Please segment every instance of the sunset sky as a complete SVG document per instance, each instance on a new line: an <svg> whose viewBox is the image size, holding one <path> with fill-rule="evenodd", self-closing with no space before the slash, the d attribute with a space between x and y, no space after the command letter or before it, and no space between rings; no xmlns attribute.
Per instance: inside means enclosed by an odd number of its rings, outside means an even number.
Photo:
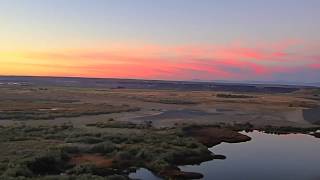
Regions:
<svg viewBox="0 0 320 180"><path fill-rule="evenodd" d="M314 0L0 0L0 75L68 76L153 79L176 80L242 80L273 81L320 82L320 0Z"/></svg>

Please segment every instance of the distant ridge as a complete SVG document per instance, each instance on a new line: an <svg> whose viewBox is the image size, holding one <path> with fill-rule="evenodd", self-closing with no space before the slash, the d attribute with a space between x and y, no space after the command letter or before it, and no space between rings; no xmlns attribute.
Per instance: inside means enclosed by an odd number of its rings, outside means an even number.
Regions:
<svg viewBox="0 0 320 180"><path fill-rule="evenodd" d="M302 82L284 81L249 81L251 80L244 81L240 81L222 80L212 80L212 82L228 83L232 83L249 84L256 84L273 85L285 85L302 86L311 86L320 87L320 82Z"/></svg>
<svg viewBox="0 0 320 180"><path fill-rule="evenodd" d="M173 80L151 79L142 79L120 78L111 78L89 77L85 77L69 76L71 77L63 76L26 76L6 75L0 75L0 81L6 79L11 79L15 78L22 79L34 78L59 79L88 79L95 80L93 79L100 80L109 80L130 81L140 81L161 82L167 82L188 83L208 83L229 84L237 84L254 85L258 85L279 86L290 86L307 87L309 86L314 87L320 87L320 82L302 82L280 81L264 81L242 80L239 81L235 80L202 80L198 79L186 80Z"/></svg>
<svg viewBox="0 0 320 180"><path fill-rule="evenodd" d="M214 82L185 81L176 81L154 80L128 79L104 78L93 78L71 77L61 77L19 76L0 76L0 85L6 84L11 85L21 85L26 86L30 85L47 86L67 86L91 88L105 88L122 89L126 88L133 89L155 89L164 90L168 89L179 90L204 91L221 91L240 92L283 93L293 92L302 88L315 88L312 86L291 85L271 84L258 84L238 82L224 82L220 81Z"/></svg>

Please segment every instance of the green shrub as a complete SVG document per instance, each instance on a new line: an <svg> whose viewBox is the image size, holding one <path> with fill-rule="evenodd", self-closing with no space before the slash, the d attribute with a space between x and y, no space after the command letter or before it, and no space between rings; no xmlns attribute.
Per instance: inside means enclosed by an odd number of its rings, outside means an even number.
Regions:
<svg viewBox="0 0 320 180"><path fill-rule="evenodd" d="M126 137L127 136L120 134L116 134L118 135L111 136L107 136L103 137L103 139L108 140L116 144L119 144L127 142L130 138Z"/></svg>
<svg viewBox="0 0 320 180"><path fill-rule="evenodd" d="M152 161L149 166L150 166L151 169L156 172L159 172L164 169L170 166L170 164L166 161L163 159L157 159L159 160Z"/></svg>
<svg viewBox="0 0 320 180"><path fill-rule="evenodd" d="M118 175L110 175L112 176L107 176L107 178L105 179L110 180L127 180L128 178L124 176Z"/></svg>
<svg viewBox="0 0 320 180"><path fill-rule="evenodd" d="M122 160L127 161L128 160L132 160L134 157L130 152L126 151L121 151L116 154L116 159L118 160Z"/></svg>
<svg viewBox="0 0 320 180"><path fill-rule="evenodd" d="M60 150L51 150L53 151L49 151L42 155L35 157L30 160L27 160L26 164L27 166L34 174L39 175L58 174L64 171L68 166L68 162L69 158L67 154Z"/></svg>
<svg viewBox="0 0 320 180"><path fill-rule="evenodd" d="M20 176L27 177L32 177L33 175L32 171L27 167L25 165L19 164L12 164L10 165L9 165L8 169L4 172L4 176L13 177L22 177Z"/></svg>
<svg viewBox="0 0 320 180"><path fill-rule="evenodd" d="M77 146L68 145L66 146L61 147L61 150L66 153L70 154L74 154L79 153L81 152L80 148Z"/></svg>
<svg viewBox="0 0 320 180"><path fill-rule="evenodd" d="M217 94L216 97L223 98L254 98L254 96L247 95L237 94Z"/></svg>
<svg viewBox="0 0 320 180"><path fill-rule="evenodd" d="M116 173L115 170L107 168L99 167L93 164L80 164L82 165L78 165L71 169L66 173L74 175L89 174L101 176L105 176L112 175Z"/></svg>
<svg viewBox="0 0 320 180"><path fill-rule="evenodd" d="M92 147L90 148L89 152L92 153L96 153L107 154L112 152L116 149L115 145L111 142L101 142L103 143L96 144Z"/></svg>
<svg viewBox="0 0 320 180"><path fill-rule="evenodd" d="M69 143L78 143L91 144L95 144L103 142L104 140L98 137L84 136L83 137L75 138L70 138L66 139L66 142Z"/></svg>
<svg viewBox="0 0 320 180"><path fill-rule="evenodd" d="M48 176L33 178L35 180L109 180L109 176L111 178L113 178L114 175L103 177L104 176L100 176L89 174L84 174L80 175L64 175ZM123 176L117 175L118 176L127 179L127 178ZM12 180L10 179L3 179L6 180ZM24 179L18 179L20 180L26 180ZM2 180L1 177L0 180ZM17 179L13 179L16 180L18 180ZM29 178L28 180L30 180Z"/></svg>

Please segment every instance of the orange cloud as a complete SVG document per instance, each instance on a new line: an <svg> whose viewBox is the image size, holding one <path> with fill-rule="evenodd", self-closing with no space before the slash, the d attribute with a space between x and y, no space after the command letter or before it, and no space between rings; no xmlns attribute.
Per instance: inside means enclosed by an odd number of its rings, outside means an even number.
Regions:
<svg viewBox="0 0 320 180"><path fill-rule="evenodd" d="M43 51L39 52L35 51L12 53L0 53L0 74L31 75L72 76L101 77L137 78L158 79L176 79L180 80L201 79L207 80L214 79L247 79L259 77L267 77L277 73L288 73L291 71L295 71L300 68L312 68L320 66L314 65L318 60L319 55L306 52L292 53L290 50L296 46L305 46L296 41L284 41L279 43L273 43L268 46L265 44L250 47L239 44L219 46L220 45L176 46L144 45L111 45L106 48L81 49L69 50Z"/></svg>

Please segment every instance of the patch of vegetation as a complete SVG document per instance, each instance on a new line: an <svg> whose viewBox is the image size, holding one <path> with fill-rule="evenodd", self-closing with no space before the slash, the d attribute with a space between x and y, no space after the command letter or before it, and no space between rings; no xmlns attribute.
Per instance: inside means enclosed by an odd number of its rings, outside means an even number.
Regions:
<svg viewBox="0 0 320 180"><path fill-rule="evenodd" d="M95 144L103 142L103 139L99 137L87 136L83 136L81 137L67 138L66 141L68 143L78 143L91 144Z"/></svg>
<svg viewBox="0 0 320 180"><path fill-rule="evenodd" d="M31 160L26 160L26 166L33 174L38 175L49 175L62 173L66 169L69 167L68 162L69 158L68 154L67 154L60 150L54 150L56 151L51 151L45 153L45 154L29 159Z"/></svg>
<svg viewBox="0 0 320 180"><path fill-rule="evenodd" d="M95 166L97 165L91 164L80 164L67 171L67 174L73 175L77 175L77 176L85 174L89 174L94 175L100 177L112 176L112 178L117 178L115 177L122 178L128 179L124 177L126 176L119 176L115 175L119 172L117 170L100 167Z"/></svg>
<svg viewBox="0 0 320 180"><path fill-rule="evenodd" d="M216 125L215 126L219 128L223 128L239 132L239 131L243 131L250 132L254 130L254 125L250 124L252 123L247 122L245 123L234 123L230 124L224 123L220 123Z"/></svg>
<svg viewBox="0 0 320 180"><path fill-rule="evenodd" d="M28 177L32 177L44 175L50 175L59 174L63 172L71 166L68 164L69 156L59 149L51 149L51 150L40 152L37 154L33 156L25 157L9 162L6 169L3 173L2 175L4 176L15 177L21 177L19 176Z"/></svg>
<svg viewBox="0 0 320 180"><path fill-rule="evenodd" d="M18 126L4 127L0 128L0 178L11 179L17 178L24 179L54 179L58 177L66 179L83 179L87 178L100 179L121 179L126 178L131 169L136 169L140 167L146 168L158 175L166 178L187 175L175 169L178 165L195 164L215 158L222 158L211 153L206 146L201 143L194 137L185 135L183 131L187 128L204 128L201 126L191 126L180 129L166 129L134 128L132 127L123 132L111 131L113 128L109 126L101 128L95 126L76 128L71 124L67 123L59 126L29 126L22 124ZM207 126L217 130L219 138L224 129L236 131L240 131L244 130L248 131L253 130L253 126L249 123L239 124L226 124L222 123L214 126ZM263 130L268 133L295 133L299 132L304 133L314 132L319 128L309 128L305 129L289 127L275 127L267 126ZM88 162L84 161L74 160L75 157L81 157L83 156L92 156L96 158ZM99 131L92 131L92 128L99 128ZM225 134L222 138L228 138ZM112 123L117 121L106 121ZM106 165L104 161L108 162Z"/></svg>
<svg viewBox="0 0 320 180"><path fill-rule="evenodd" d="M266 133L275 134L284 134L297 133L308 134L312 132L315 132L320 129L320 127L301 128L299 127L283 126L279 127L275 126L266 126L263 128L258 129Z"/></svg>
<svg viewBox="0 0 320 180"><path fill-rule="evenodd" d="M15 126L4 127L0 129L0 141L3 142L8 142L34 140L43 139L58 140L62 140L67 137L70 132L75 131L73 125L69 123L65 123L58 126L28 126L23 123L22 123Z"/></svg>
<svg viewBox="0 0 320 180"><path fill-rule="evenodd" d="M320 129L320 127L308 127L304 128L300 127L284 126L270 126L270 125L262 127L256 127L250 123L249 122L245 123L234 123L230 124L226 123L221 123L214 125L203 126L195 125L190 125L183 128L183 129L188 128L195 128L212 127L221 128L235 131L240 132L240 131L251 132L255 130L261 131L265 133L274 134L290 134L295 133L308 134L312 134L316 135L318 133L313 133L319 131Z"/></svg>
<svg viewBox="0 0 320 180"><path fill-rule="evenodd" d="M111 142L107 141L104 141L104 142L96 144L89 149L88 152L93 153L104 154L108 154L113 152L118 149L117 148L115 144Z"/></svg>
<svg viewBox="0 0 320 180"><path fill-rule="evenodd" d="M129 122L123 122L115 121L111 118L106 122L98 122L86 124L86 126L90 127L107 128L129 128L138 129L151 128L152 126L152 121L148 121L143 124L137 124Z"/></svg>
<svg viewBox="0 0 320 180"><path fill-rule="evenodd" d="M138 111L141 109L132 107L125 105L117 106L106 104L74 103L39 103L41 102L35 103L30 102L28 103L20 103L12 102L10 107L0 104L0 120L4 119L5 120L14 120L47 119L53 119L63 117L77 117L85 115L94 115L116 113Z"/></svg>
<svg viewBox="0 0 320 180"><path fill-rule="evenodd" d="M292 107L297 107L310 108L314 108L318 107L318 104L314 102L310 101L295 101L293 102L292 102L287 106Z"/></svg>
<svg viewBox="0 0 320 180"><path fill-rule="evenodd" d="M254 98L254 96L239 94L217 94L216 97L221 98Z"/></svg>
<svg viewBox="0 0 320 180"><path fill-rule="evenodd" d="M204 128L209 127L222 129L226 129L238 132L242 131L251 132L256 129L255 128L254 125L249 122L241 123L226 123L220 122L220 123L209 125L201 125L193 124L184 126L182 129L185 130L192 128Z"/></svg>
<svg viewBox="0 0 320 180"><path fill-rule="evenodd" d="M158 101L159 103L168 104L180 104L184 105L197 104L196 102L188 100L176 99L162 99Z"/></svg>
<svg viewBox="0 0 320 180"><path fill-rule="evenodd" d="M315 89L315 91L314 89L312 93L316 96L320 96L320 89Z"/></svg>
<svg viewBox="0 0 320 180"><path fill-rule="evenodd" d="M178 98L164 98L160 99L156 98L150 99L152 98L147 98L143 99L143 101L148 102L152 102L166 104L171 104L186 105L190 105L197 104L199 103L194 101Z"/></svg>
<svg viewBox="0 0 320 180"><path fill-rule="evenodd" d="M185 137L181 134L179 129L161 130L157 130L146 127L130 127L133 131L125 131L125 133L119 133L110 131L110 126L101 128L94 126L87 128L76 128L67 123L60 126L28 126L24 124L8 127L2 127L0 130L0 147L2 151L0 153L0 177L8 179L12 178L53 179L63 173L63 178L67 179L93 177L98 179L104 177L108 179L119 179L127 178L128 170L133 168L142 167L149 169L160 176L162 176L161 172L166 169L180 165L199 163L214 158L208 148L191 137ZM108 166L103 163L99 164L99 160L94 160L87 163L80 161L73 161L73 157L80 157L84 154L110 159ZM91 128L100 128L99 132L92 131ZM127 123L120 126L127 130ZM117 121L107 121L112 123Z"/></svg>

